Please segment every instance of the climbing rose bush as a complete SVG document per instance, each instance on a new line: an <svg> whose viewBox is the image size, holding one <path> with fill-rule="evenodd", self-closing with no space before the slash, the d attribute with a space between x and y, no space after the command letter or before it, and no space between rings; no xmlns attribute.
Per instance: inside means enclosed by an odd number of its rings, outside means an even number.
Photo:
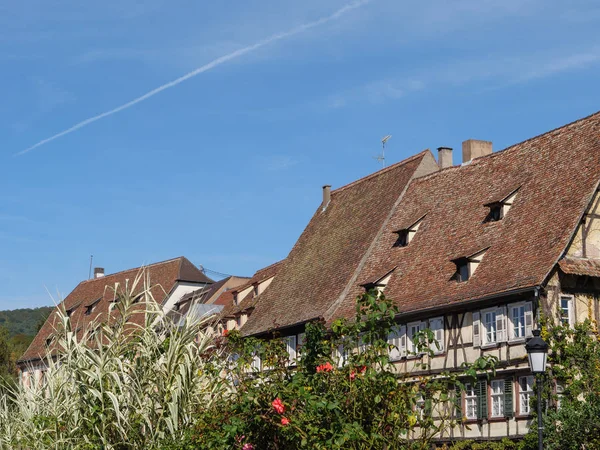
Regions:
<svg viewBox="0 0 600 450"><path fill-rule="evenodd" d="M267 341L242 337L234 330L220 340L219 347L230 354L228 369L220 374L229 387L223 396L213 403L214 407L200 411L194 428L190 434L190 445L207 449L371 449L429 449L435 435L456 423L453 406L456 385L462 386L456 375L475 375L492 367L494 360L478 360L475 366L466 368L463 374L443 374L437 378L408 376L398 373L389 359L390 346L386 340L397 312L390 300L374 291L358 297L354 321L338 320L329 329L320 323L307 324L304 346L299 350L299 358L291 368L283 340L276 337ZM408 367L420 371L428 368L421 355L431 354L435 345L433 332L426 330L415 336L418 353ZM257 357L261 358L263 370L257 370L253 362ZM356 351L360 339L362 351ZM334 356L346 354L344 359Z"/></svg>

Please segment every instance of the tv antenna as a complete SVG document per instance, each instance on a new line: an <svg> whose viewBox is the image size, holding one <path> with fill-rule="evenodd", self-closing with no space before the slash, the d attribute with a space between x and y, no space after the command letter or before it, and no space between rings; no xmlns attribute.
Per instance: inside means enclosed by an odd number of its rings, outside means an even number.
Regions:
<svg viewBox="0 0 600 450"><path fill-rule="evenodd" d="M382 142L382 153L374 157L377 161L382 163L382 168L385 168L385 146L387 142L392 136L393 135L386 135L386 136L382 138L381 142Z"/></svg>

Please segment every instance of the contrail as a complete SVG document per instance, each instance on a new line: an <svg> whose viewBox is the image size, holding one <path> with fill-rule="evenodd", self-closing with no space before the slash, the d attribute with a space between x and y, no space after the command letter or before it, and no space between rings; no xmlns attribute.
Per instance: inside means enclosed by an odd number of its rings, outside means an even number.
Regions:
<svg viewBox="0 0 600 450"><path fill-rule="evenodd" d="M65 130L38 142L30 147L15 154L16 155L22 155L32 150L73 132L88 125L104 118L120 112L148 99L161 92L177 85L187 80L212 69L226 62L258 49L274 42L285 39L310 29L338 19L344 14L350 11L358 8L370 2L372 0L357 0L344 6L330 15L311 22L306 23L287 31L276 34L250 45L220 57L176 79L154 89L130 101L115 108L82 121Z"/></svg>

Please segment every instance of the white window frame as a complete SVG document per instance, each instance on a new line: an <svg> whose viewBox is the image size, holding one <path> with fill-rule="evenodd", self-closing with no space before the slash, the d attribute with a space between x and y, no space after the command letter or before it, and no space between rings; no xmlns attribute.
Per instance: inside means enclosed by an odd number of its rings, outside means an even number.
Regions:
<svg viewBox="0 0 600 450"><path fill-rule="evenodd" d="M575 299L574 295L566 294L561 294L559 298L559 302L560 302L559 306L560 316L559 315L560 324L564 326L563 319L563 313L564 311L562 305L562 300L568 300L568 311L567 309L568 316L567 320L568 322L567 327L573 327L575 322L574 321L574 305Z"/></svg>
<svg viewBox="0 0 600 450"><path fill-rule="evenodd" d="M526 416L531 415L531 399L533 398L534 394L533 386L534 382L534 375L528 375L526 376L522 376L518 378L519 392L519 415ZM527 389L522 389L524 385Z"/></svg>
<svg viewBox="0 0 600 450"><path fill-rule="evenodd" d="M464 398L465 398L464 405L464 414L467 420L476 420L478 417L478 398L474 383L465 383L465 387ZM470 410L471 405L472 409Z"/></svg>
<svg viewBox="0 0 600 450"><path fill-rule="evenodd" d="M505 407L504 400L504 391L505 379L497 379L490 382L490 402L491 406L490 411L490 417L495 418L504 417L504 411ZM495 410L497 405L497 412Z"/></svg>
<svg viewBox="0 0 600 450"><path fill-rule="evenodd" d="M413 336L419 332L425 329L425 321L417 321L415 322L411 322L406 325L406 332L407 340L406 344L407 352L407 357L418 357L422 353L417 353L417 349L415 344L413 341ZM413 327L417 327L417 331L413 333Z"/></svg>
<svg viewBox="0 0 600 450"><path fill-rule="evenodd" d="M532 301L524 301L522 302L509 304L507 308L508 316L508 321L507 321L509 337L509 342L524 342L527 338L532 336L533 324ZM523 323L519 325L519 329L522 329L523 334L518 336L515 335L515 329L516 325L515 320L514 309L522 310L520 309L523 308Z"/></svg>

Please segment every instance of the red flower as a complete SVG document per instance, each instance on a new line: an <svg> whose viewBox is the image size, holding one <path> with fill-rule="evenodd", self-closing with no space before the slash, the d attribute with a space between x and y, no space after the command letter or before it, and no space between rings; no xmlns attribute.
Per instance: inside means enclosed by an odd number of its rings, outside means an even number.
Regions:
<svg viewBox="0 0 600 450"><path fill-rule="evenodd" d="M283 414L285 410L285 407L282 402L281 399L277 398L272 402L272 405L275 410L278 414Z"/></svg>
<svg viewBox="0 0 600 450"><path fill-rule="evenodd" d="M331 362L327 362L327 363L317 366L316 370L318 373L321 372L329 372L333 370L333 366L329 363Z"/></svg>
<svg viewBox="0 0 600 450"><path fill-rule="evenodd" d="M360 373L363 374L366 372L367 368L366 366L362 366L360 369Z"/></svg>
<svg viewBox="0 0 600 450"><path fill-rule="evenodd" d="M228 335L229 331L228 329L224 329L222 333L222 336L225 337Z"/></svg>
<svg viewBox="0 0 600 450"><path fill-rule="evenodd" d="M288 425L290 422L290 420L285 417L282 417L281 420L281 424L284 426Z"/></svg>
<svg viewBox="0 0 600 450"><path fill-rule="evenodd" d="M355 371L351 371L350 376L350 380L354 380L356 376L356 375Z"/></svg>

